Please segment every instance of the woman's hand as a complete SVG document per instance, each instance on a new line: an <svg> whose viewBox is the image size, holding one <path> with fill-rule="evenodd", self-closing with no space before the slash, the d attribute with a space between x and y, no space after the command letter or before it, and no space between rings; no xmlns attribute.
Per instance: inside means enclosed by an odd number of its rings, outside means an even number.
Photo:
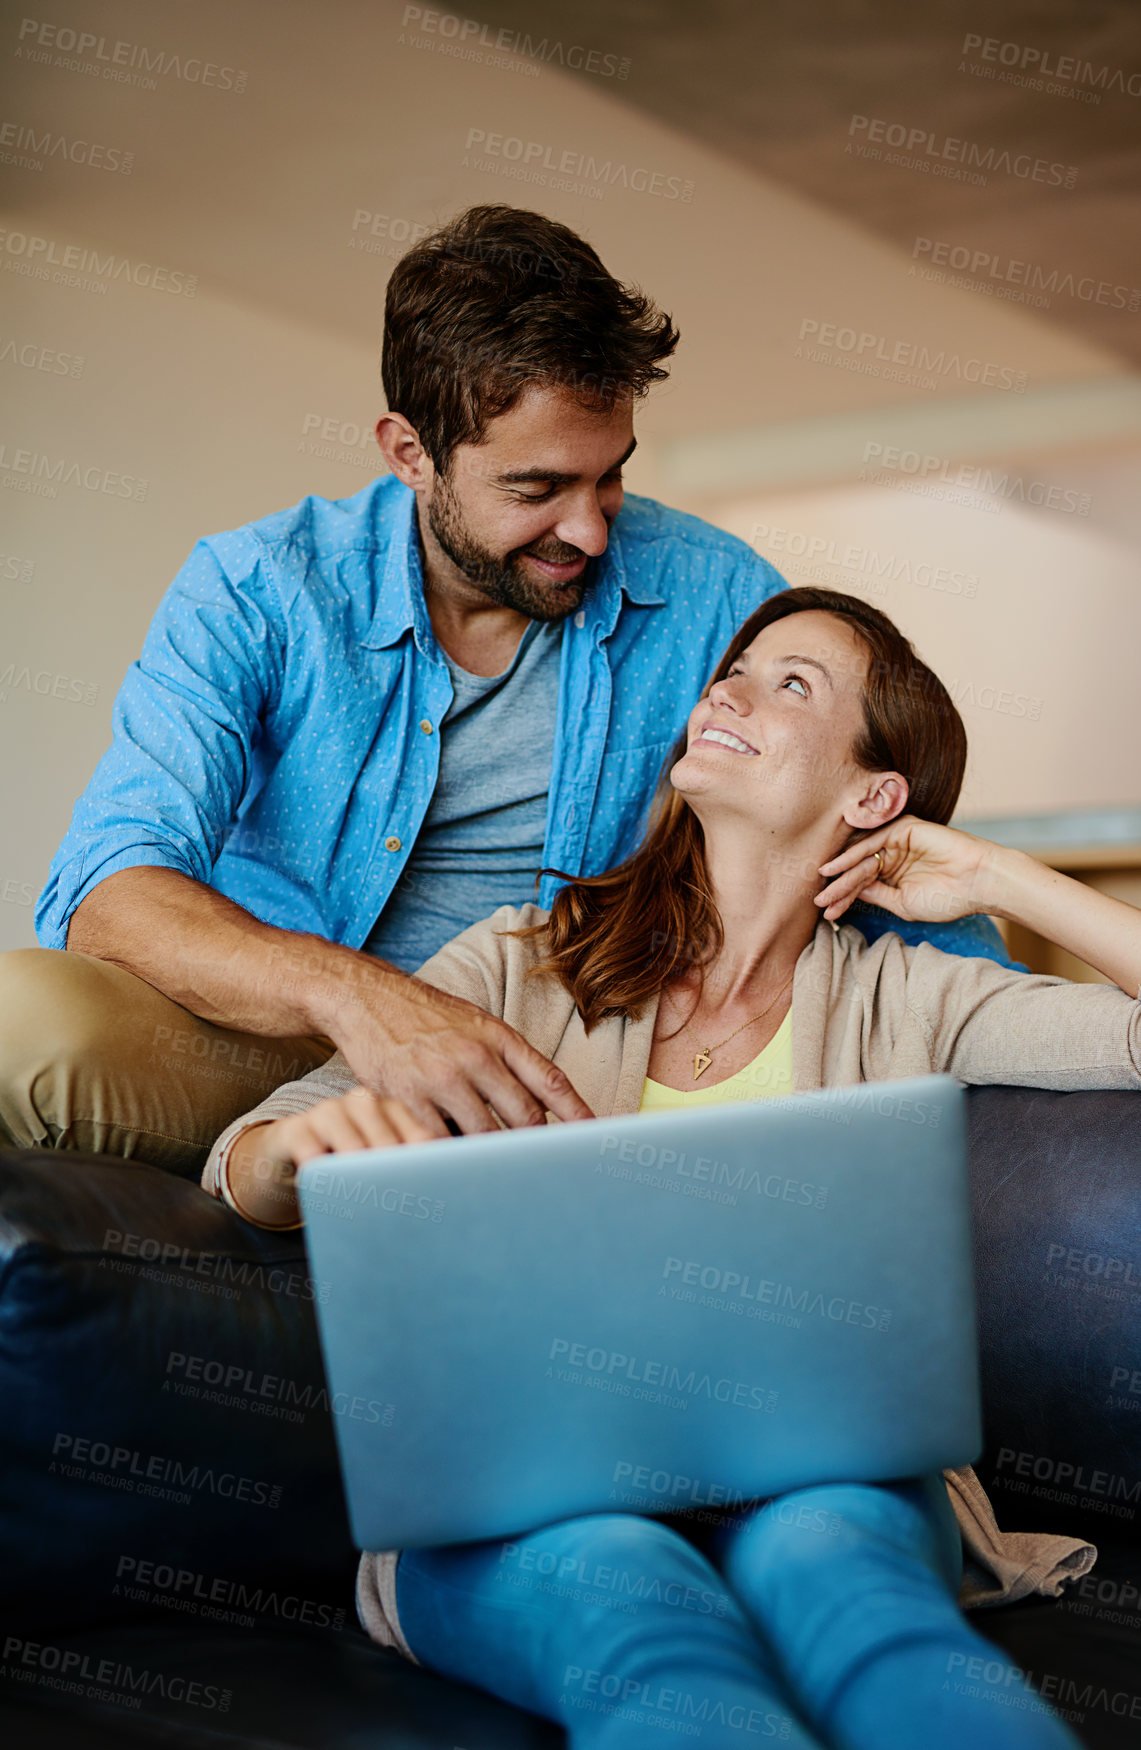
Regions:
<svg viewBox="0 0 1141 1750"><path fill-rule="evenodd" d="M837 920L858 897L908 921L943 922L992 909L988 902L990 866L999 847L957 829L905 815L865 837L819 869L829 882L814 900L828 921Z"/></svg>
<svg viewBox="0 0 1141 1750"><path fill-rule="evenodd" d="M1116 983L1131 998L1141 1003L1141 908L1104 894L1045 865L1029 854L912 816L904 816L853 845L819 869L827 884L815 899L825 918L836 920L857 897L879 905L901 919L924 922L947 921L980 912L1014 922L1060 946ZM882 874L874 853L881 852Z"/></svg>
<svg viewBox="0 0 1141 1750"><path fill-rule="evenodd" d="M229 1157L229 1183L236 1201L259 1226L289 1226L298 1220L298 1206L294 1184L298 1167L324 1154L390 1147L432 1140L434 1133L416 1119L401 1101L381 1096L360 1086L339 1097L323 1100L304 1112L249 1128L235 1141Z"/></svg>

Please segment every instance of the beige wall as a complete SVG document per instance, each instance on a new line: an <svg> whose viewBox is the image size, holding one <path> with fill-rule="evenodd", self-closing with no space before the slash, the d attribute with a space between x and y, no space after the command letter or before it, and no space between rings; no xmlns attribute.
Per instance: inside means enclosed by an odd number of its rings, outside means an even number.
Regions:
<svg viewBox="0 0 1141 1750"><path fill-rule="evenodd" d="M898 487L866 484L758 497L712 506L713 518L769 555L791 583L815 583L860 595L892 616L949 686L968 731L970 758L959 811L965 815L1010 814L1141 798L1141 684L1136 663L1141 649L1141 602L1137 558L1141 543L1141 499L1111 520L1108 503L1120 472L1141 466L1141 447L1127 458L1027 457L979 466L983 479L1057 487L1054 509L1032 507L991 489L961 490L962 503L945 502L899 490L914 478L898 473Z"/></svg>
<svg viewBox="0 0 1141 1750"><path fill-rule="evenodd" d="M160 596L197 537L285 506L310 491L340 497L370 478L372 449L349 440L381 411L377 358L384 279L405 235L477 200L537 206L586 232L613 270L646 286L680 321L684 340L671 381L644 410L630 482L734 528L798 578L786 534L975 575L973 597L898 580L876 596L959 688L1041 701L1033 718L996 705L963 705L974 748L967 799L973 812L1138 798L1136 527L1126 485L1141 424L1119 361L1018 308L918 280L899 252L630 109L616 80L575 81L548 66L454 60L401 26L403 7L381 4L242 6L199 0L167 8L92 3L82 28L170 55L180 51L248 76L243 93L161 74L154 92L86 73L22 58L17 17L0 26L0 56L16 79L7 114L39 132L135 155L129 175L49 156L41 169L9 165L0 262L4 338L31 360L66 354L65 375L3 355L0 608L0 739L3 750L0 948L32 941L30 904L77 796L109 738L111 700ZM911 433L957 461L1010 465L1088 497L1087 515L1003 504L997 515L858 481L867 435ZM800 331L811 321L840 327L988 363L1023 390L989 389L945 371L931 389L806 356ZM557 157L566 150L612 166L611 181L516 180L511 159L465 149L473 130ZM15 489L30 454L84 473L50 497ZM99 255L76 286L23 271L70 246ZM115 269L157 264L174 290L137 286ZM616 186L617 166L666 188L666 196ZM314 426L328 419L341 431L326 455ZM859 588L849 561L829 581ZM733 476L716 458L720 441L739 464Z"/></svg>

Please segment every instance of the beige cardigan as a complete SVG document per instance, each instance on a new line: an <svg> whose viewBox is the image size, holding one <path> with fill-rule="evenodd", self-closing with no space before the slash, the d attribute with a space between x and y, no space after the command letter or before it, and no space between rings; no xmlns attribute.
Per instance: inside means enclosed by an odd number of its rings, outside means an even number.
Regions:
<svg viewBox="0 0 1141 1750"><path fill-rule="evenodd" d="M911 948L890 932L870 944L849 925L834 929L822 921L796 964L791 1009L794 1092L947 1071L967 1083L1021 1085L1056 1089L1141 1088L1141 1004L1113 987L1013 971L984 958L949 955L925 943ZM555 978L526 976L541 957L541 943L504 933L545 919L548 913L530 904L518 909L506 906L460 934L421 967L416 977L500 1017L564 1071L592 1111L601 1117L638 1111L651 1050L658 1003L652 998L636 1020L613 1018L599 1023L588 1038L569 994ZM281 1088L230 1126L215 1143L202 1178L208 1184L217 1155L248 1124L295 1113L357 1084L340 1051L322 1066Z"/></svg>
<svg viewBox="0 0 1141 1750"><path fill-rule="evenodd" d="M1117 989L1013 971L984 958L951 956L925 943L912 948L890 933L869 945L855 929L821 923L796 964L791 1011L794 1092L947 1071L967 1083L1025 1085L1056 1089L1141 1088L1141 1004ZM653 1039L658 999L652 999L637 1019L615 1018L599 1023L588 1038L570 996L555 978L526 976L540 957L541 943L504 934L549 915L533 905L503 908L446 944L416 976L505 1020L563 1071L598 1117L638 1111ZM965 1570L960 1602L970 1606L1010 1602L1033 1591L1052 1596L1094 1565L1094 1546L1063 1535L1000 1532L985 1494L970 1466L943 1473L964 1541ZM310 1075L280 1088L221 1134L207 1163L202 1182L209 1186L216 1157L248 1124L293 1114L358 1084L339 1051ZM363 1619L373 1637L404 1648L394 1616L394 1552L362 1558L358 1596Z"/></svg>

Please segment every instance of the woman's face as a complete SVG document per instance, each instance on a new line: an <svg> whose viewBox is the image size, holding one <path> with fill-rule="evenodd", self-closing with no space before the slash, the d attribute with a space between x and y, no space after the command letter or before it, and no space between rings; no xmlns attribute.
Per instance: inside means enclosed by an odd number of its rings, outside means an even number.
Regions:
<svg viewBox="0 0 1141 1750"><path fill-rule="evenodd" d="M867 649L844 620L821 610L796 613L767 626L735 661L725 678L713 684L689 716L686 753L671 771L672 786L684 795L703 822L722 809L788 835L830 818L838 828L850 799L866 794L871 777L852 761L852 746L863 725L863 689L868 663Z"/></svg>

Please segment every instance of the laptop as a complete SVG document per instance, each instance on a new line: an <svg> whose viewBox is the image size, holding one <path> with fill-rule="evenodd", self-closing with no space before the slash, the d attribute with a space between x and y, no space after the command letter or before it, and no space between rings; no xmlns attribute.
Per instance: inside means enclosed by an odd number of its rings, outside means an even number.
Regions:
<svg viewBox="0 0 1141 1750"><path fill-rule="evenodd" d="M973 1461L981 1448L963 1087L941 1075L696 1110L602 1119L318 1158L298 1178L339 1455L356 1543L370 1551L509 1537L557 1520L599 1511L710 1512L813 1483L899 1479Z"/></svg>

